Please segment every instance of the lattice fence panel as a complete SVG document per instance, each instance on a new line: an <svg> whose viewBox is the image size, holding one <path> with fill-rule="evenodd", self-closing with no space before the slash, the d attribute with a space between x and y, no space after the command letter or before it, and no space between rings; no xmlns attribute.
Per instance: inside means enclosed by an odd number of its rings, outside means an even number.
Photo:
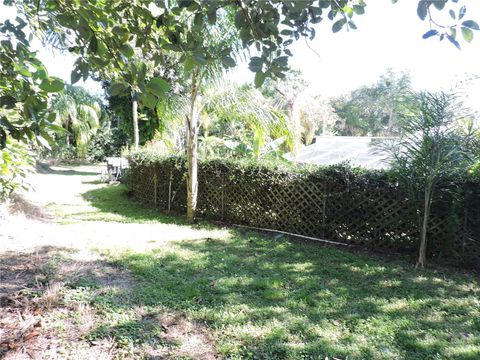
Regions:
<svg viewBox="0 0 480 360"><path fill-rule="evenodd" d="M301 173L273 170L257 167L237 167L221 162L199 164L198 214L203 217L235 224L240 224L283 231L369 247L397 251L414 252L418 247L417 216L405 197L395 184L385 179L374 177L371 181L352 173L345 175L337 172ZM433 207L428 239L430 255L443 258L453 262L476 267L480 267L480 189L478 184L469 184L465 189L463 205L452 208L453 199L443 199L441 204ZM132 189L135 197L145 203L153 205L164 211L186 213L186 169L184 163L179 164L174 161L165 161L148 166L132 166Z"/></svg>
<svg viewBox="0 0 480 360"><path fill-rule="evenodd" d="M132 190L135 197L143 203L147 204L154 205L155 201L154 198L155 194L154 171L155 173L154 167L140 167L135 170L135 176L132 177Z"/></svg>

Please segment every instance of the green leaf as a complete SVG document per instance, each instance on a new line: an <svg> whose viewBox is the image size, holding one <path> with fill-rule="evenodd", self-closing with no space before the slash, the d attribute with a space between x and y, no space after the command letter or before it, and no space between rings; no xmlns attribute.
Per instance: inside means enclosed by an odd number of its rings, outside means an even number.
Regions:
<svg viewBox="0 0 480 360"><path fill-rule="evenodd" d="M457 19L456 18L455 12L451 9L450 8L449 13L450 15L453 20Z"/></svg>
<svg viewBox="0 0 480 360"><path fill-rule="evenodd" d="M68 133L68 131L64 128L61 126L53 124L50 124L47 126L49 130L52 130L58 133Z"/></svg>
<svg viewBox="0 0 480 360"><path fill-rule="evenodd" d="M470 29L466 27L461 27L462 34L465 41L467 42L471 42L473 39L473 31Z"/></svg>
<svg viewBox="0 0 480 360"><path fill-rule="evenodd" d="M140 63L140 64L138 68L138 78L143 80L144 79L145 79L147 71L147 66L144 62Z"/></svg>
<svg viewBox="0 0 480 360"><path fill-rule="evenodd" d="M97 52L100 57L105 57L105 56L107 53L107 49L102 41L98 42L97 43Z"/></svg>
<svg viewBox="0 0 480 360"><path fill-rule="evenodd" d="M430 30L424 34L423 34L422 38L425 39L426 39L433 36L438 35L438 31L433 29L431 30Z"/></svg>
<svg viewBox="0 0 480 360"><path fill-rule="evenodd" d="M125 35L126 31L126 30L119 26L114 26L112 29L112 33L116 35L120 38L121 38Z"/></svg>
<svg viewBox="0 0 480 360"><path fill-rule="evenodd" d="M364 6L357 5L353 5L353 10L355 13L355 14L359 15L363 15L365 13L365 9Z"/></svg>
<svg viewBox="0 0 480 360"><path fill-rule="evenodd" d="M194 67L196 65L192 57L188 56L185 61L184 64L184 68L187 73L191 72L191 71Z"/></svg>
<svg viewBox="0 0 480 360"><path fill-rule="evenodd" d="M193 2L192 0L179 0L178 4L180 8L186 8L190 6Z"/></svg>
<svg viewBox="0 0 480 360"><path fill-rule="evenodd" d="M214 25L216 23L217 15L217 9L213 7L208 11L208 22L212 25Z"/></svg>
<svg viewBox="0 0 480 360"><path fill-rule="evenodd" d="M256 73L254 81L256 87L258 88L262 86L266 78L266 74L260 71Z"/></svg>
<svg viewBox="0 0 480 360"><path fill-rule="evenodd" d="M64 89L64 83L61 79L50 77L48 78L43 80L40 85L39 88L47 92L58 92Z"/></svg>
<svg viewBox="0 0 480 360"><path fill-rule="evenodd" d="M51 150L51 147L47 140L43 137L41 135L37 135L36 138L39 143L43 146L49 150Z"/></svg>
<svg viewBox="0 0 480 360"><path fill-rule="evenodd" d="M28 77L32 76L31 72L29 71L27 67L23 65L19 65L15 64L14 67L17 72L24 76Z"/></svg>
<svg viewBox="0 0 480 360"><path fill-rule="evenodd" d="M235 27L240 30L241 28L245 27L246 23L245 16L242 10L238 10L235 15Z"/></svg>
<svg viewBox="0 0 480 360"><path fill-rule="evenodd" d="M127 85L121 82L112 82L108 91L111 96L117 96L127 89Z"/></svg>
<svg viewBox="0 0 480 360"><path fill-rule="evenodd" d="M256 73L261 71L263 67L263 62L262 58L258 57L252 57L249 63L249 69L254 72L256 72Z"/></svg>
<svg viewBox="0 0 480 360"><path fill-rule="evenodd" d="M224 56L226 57L222 58L222 62L225 67L235 67L236 65L236 63L234 59L230 56Z"/></svg>
<svg viewBox="0 0 480 360"><path fill-rule="evenodd" d="M157 98L153 95L148 93L146 94L141 94L140 99L141 103L145 106L150 109L155 109L155 107L157 103Z"/></svg>
<svg viewBox="0 0 480 360"><path fill-rule="evenodd" d="M464 16L466 12L466 7L464 6L462 6L459 11L458 19L461 20Z"/></svg>
<svg viewBox="0 0 480 360"><path fill-rule="evenodd" d="M345 25L346 21L345 19L340 19L333 24L332 29L333 33L336 33L341 30L344 25Z"/></svg>
<svg viewBox="0 0 480 360"><path fill-rule="evenodd" d="M455 38L456 37L447 34L446 36L449 41L458 49L461 50L460 44L458 42Z"/></svg>
<svg viewBox="0 0 480 360"><path fill-rule="evenodd" d="M201 28L201 27L203 23L203 15L201 13L197 13L194 18L194 26L200 28Z"/></svg>
<svg viewBox="0 0 480 360"><path fill-rule="evenodd" d="M90 42L89 47L89 51L94 54L97 52L98 47L98 43L97 39L95 35L93 35Z"/></svg>
<svg viewBox="0 0 480 360"><path fill-rule="evenodd" d="M479 30L479 26L475 21L471 20L467 20L462 23L462 26L475 30Z"/></svg>
<svg viewBox="0 0 480 360"><path fill-rule="evenodd" d="M50 11L54 11L58 9L58 4L54 1L47 1L46 6L45 4L46 9Z"/></svg>
<svg viewBox="0 0 480 360"><path fill-rule="evenodd" d="M81 79L82 75L82 73L77 69L76 69L71 72L71 84L75 84L76 83Z"/></svg>
<svg viewBox="0 0 480 360"><path fill-rule="evenodd" d="M122 54L123 55L128 58L130 58L134 55L134 51L132 47L129 44L125 43L120 46L120 49L119 49Z"/></svg>
<svg viewBox="0 0 480 360"><path fill-rule="evenodd" d="M36 72L35 73L36 76L41 79L45 79L48 78L48 74L45 68L38 68Z"/></svg>
<svg viewBox="0 0 480 360"><path fill-rule="evenodd" d="M433 5L434 5L436 9L441 10L444 8L447 1L445 0L435 0L437 1L433 1Z"/></svg>
<svg viewBox="0 0 480 360"><path fill-rule="evenodd" d="M417 7L417 13L418 17L422 20L425 20L426 17L428 12L427 3L425 0L420 0Z"/></svg>
<svg viewBox="0 0 480 360"><path fill-rule="evenodd" d="M201 52L194 52L192 55L192 57L195 63L202 66L202 65L206 65L208 61L204 54Z"/></svg>
<svg viewBox="0 0 480 360"><path fill-rule="evenodd" d="M354 12L352 8L353 7L348 6L344 6L346 7L342 7L344 8L342 9L345 14L350 18L352 17Z"/></svg>
<svg viewBox="0 0 480 360"><path fill-rule="evenodd" d="M160 97L164 96L170 89L171 88L169 83L165 80L161 78L152 78L147 84L147 90L151 92L154 96Z"/></svg>

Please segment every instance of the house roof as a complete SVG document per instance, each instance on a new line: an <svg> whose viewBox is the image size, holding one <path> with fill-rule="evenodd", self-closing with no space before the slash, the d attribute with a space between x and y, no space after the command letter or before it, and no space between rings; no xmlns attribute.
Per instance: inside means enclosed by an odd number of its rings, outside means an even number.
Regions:
<svg viewBox="0 0 480 360"><path fill-rule="evenodd" d="M387 154L379 149L375 145L389 138L371 137L337 136L317 136L313 144L306 146L294 153L292 152L285 155L286 159L297 162L321 165L331 165L349 161L352 165L372 169L388 168Z"/></svg>

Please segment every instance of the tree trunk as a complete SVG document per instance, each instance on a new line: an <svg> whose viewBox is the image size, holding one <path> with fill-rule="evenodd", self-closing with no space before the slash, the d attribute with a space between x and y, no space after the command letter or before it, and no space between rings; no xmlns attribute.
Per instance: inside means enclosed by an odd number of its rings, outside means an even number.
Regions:
<svg viewBox="0 0 480 360"><path fill-rule="evenodd" d="M391 134L393 126L393 109L390 109L388 123L387 134L385 135L390 136L391 136Z"/></svg>
<svg viewBox="0 0 480 360"><path fill-rule="evenodd" d="M67 115L66 124L65 122L65 127L67 131L66 136L66 145L69 146L70 144L70 136L69 129L71 121L71 119L70 115Z"/></svg>
<svg viewBox="0 0 480 360"><path fill-rule="evenodd" d="M187 156L188 160L187 163L188 167L187 186L187 221L193 222L197 204L198 184L197 174L198 172L198 118L195 107L197 96L197 77L196 70L192 71L190 102L190 108L189 113L187 116Z"/></svg>
<svg viewBox="0 0 480 360"><path fill-rule="evenodd" d="M134 149L137 150L139 146L139 139L138 118L138 94L135 90L132 95L132 115L133 123Z"/></svg>
<svg viewBox="0 0 480 360"><path fill-rule="evenodd" d="M293 151L295 152L297 151L299 147L299 143L301 140L301 129L300 120L298 114L297 115L294 108L295 106L295 98L288 98L287 101L286 105L287 111L286 111L289 122L293 127L294 137Z"/></svg>
<svg viewBox="0 0 480 360"><path fill-rule="evenodd" d="M416 268L423 268L426 262L427 237L428 222L429 218L431 202L431 186L428 184L425 190L424 205L424 213L422 227L420 237L420 244L418 262L417 260Z"/></svg>

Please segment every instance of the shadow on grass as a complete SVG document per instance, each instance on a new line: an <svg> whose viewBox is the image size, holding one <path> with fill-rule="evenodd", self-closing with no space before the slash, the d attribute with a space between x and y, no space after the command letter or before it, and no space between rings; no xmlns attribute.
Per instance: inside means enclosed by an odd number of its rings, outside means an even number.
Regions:
<svg viewBox="0 0 480 360"><path fill-rule="evenodd" d="M48 349L52 347L65 358L78 358L79 351L85 359L104 358L100 355L107 345L108 354L105 358L148 358L151 349L161 349L160 358L164 359L167 354L176 355L178 345L176 339L178 332L174 334L166 334L155 317L148 317L140 311L129 310L133 280L132 275L120 267L116 267L99 257L86 259L71 249L51 246L43 246L32 252L0 252L0 318L5 326L0 333L0 358L24 358L24 353L48 353ZM35 311L35 321L44 323L34 337L28 336L32 318L30 314ZM114 340L115 348L103 341L108 339ZM207 343L203 346L213 353L213 347ZM198 329L194 335L201 335ZM30 315L26 319L23 314Z"/></svg>
<svg viewBox="0 0 480 360"><path fill-rule="evenodd" d="M90 171L80 171L69 169L54 169L48 165L43 163L37 163L36 168L37 172L43 174L48 174L65 175L67 176L71 175L80 176L99 175L100 171L96 172ZM58 165L57 168L59 167Z"/></svg>
<svg viewBox="0 0 480 360"><path fill-rule="evenodd" d="M139 223L146 222L156 222L168 224L187 225L186 219L180 216L169 215L162 213L155 209L144 205L137 202L128 196L128 191L125 185L121 184L107 185L103 187L90 190L81 195L88 203L99 211L96 215L97 220L112 221L118 221L118 216L122 217L125 222L135 222Z"/></svg>
<svg viewBox="0 0 480 360"><path fill-rule="evenodd" d="M98 185L105 184L105 182L99 179L98 180L84 181L82 181L82 184L91 185Z"/></svg>
<svg viewBox="0 0 480 360"><path fill-rule="evenodd" d="M415 272L407 263L388 263L336 249L306 244L295 244L282 240L273 241L255 234L233 232L230 240L207 239L193 242L183 241L145 254L133 253L120 254L116 257L118 264L127 265L139 280L131 302L138 306L179 311L209 325L217 334L217 350L226 357L249 359L286 359L336 357L354 359L411 359L442 358L477 359L480 351L480 311L478 307L479 283L475 278L447 272L429 271Z"/></svg>
<svg viewBox="0 0 480 360"><path fill-rule="evenodd" d="M108 314L116 314L117 322L100 324L91 333L94 338L117 337L119 342L133 343L149 337L160 328L143 318L126 316L132 309L145 308L152 312L170 311L185 314L191 319L206 324L215 334L217 350L225 357L247 359L288 359L336 357L354 359L477 359L480 352L480 309L478 305L480 286L477 278L441 269L416 271L409 264L401 261L384 261L363 255L308 243L294 243L249 232L231 230L230 239L207 239L164 244L161 248L145 253L111 253L116 263L131 270L136 276L135 289L127 298L120 293L113 294L108 302ZM106 218L120 215L129 221L140 222L151 221L187 225L183 218L163 214L128 199L124 185L114 185L88 191L82 196Z"/></svg>

